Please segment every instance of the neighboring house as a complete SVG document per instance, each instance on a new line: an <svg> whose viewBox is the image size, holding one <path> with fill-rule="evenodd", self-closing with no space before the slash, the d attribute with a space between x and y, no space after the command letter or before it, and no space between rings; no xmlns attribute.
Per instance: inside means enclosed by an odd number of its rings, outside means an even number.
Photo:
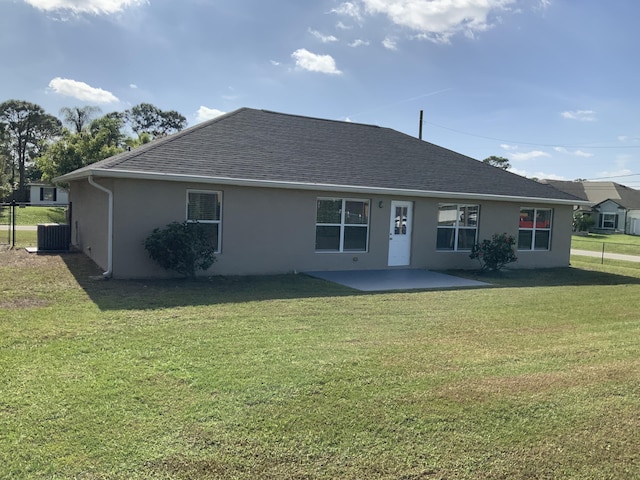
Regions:
<svg viewBox="0 0 640 480"><path fill-rule="evenodd" d="M62 205L67 205L69 201L68 192L64 189L60 187L47 184L37 183L29 183L30 191L30 205L45 205L49 206Z"/></svg>
<svg viewBox="0 0 640 480"><path fill-rule="evenodd" d="M57 181L69 182L73 209L72 242L115 278L163 277L169 274L150 260L142 244L153 229L177 221L196 221L208 226L218 257L210 273L228 275L334 270L403 268L455 269L479 267L469 256L473 243L504 231L518 238L518 266L523 268L569 266L572 208L580 200L571 195L387 128L244 108L59 177Z"/></svg>
<svg viewBox="0 0 640 480"><path fill-rule="evenodd" d="M591 207L584 210L592 216L595 222L592 228L596 230L640 235L640 191L631 188L614 182L576 181L564 181L544 180L542 181L560 190L588 201Z"/></svg>

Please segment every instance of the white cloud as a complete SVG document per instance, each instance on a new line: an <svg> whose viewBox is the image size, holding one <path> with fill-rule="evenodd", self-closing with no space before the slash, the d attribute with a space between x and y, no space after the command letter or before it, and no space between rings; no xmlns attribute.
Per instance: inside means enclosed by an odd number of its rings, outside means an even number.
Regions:
<svg viewBox="0 0 640 480"><path fill-rule="evenodd" d="M291 56L296 60L296 66L304 70L328 74L339 75L343 73L336 68L335 60L329 55L323 55L315 54L303 48L295 51Z"/></svg>
<svg viewBox="0 0 640 480"><path fill-rule="evenodd" d="M137 85L132 83L133 84L131 84L128 86L132 89L138 89L138 86Z"/></svg>
<svg viewBox="0 0 640 480"><path fill-rule="evenodd" d="M541 171L535 172L513 168L509 170L509 171L518 175L523 176L529 178L546 179L551 180L559 180L563 181L568 179L560 175L549 173L543 172Z"/></svg>
<svg viewBox="0 0 640 480"><path fill-rule="evenodd" d="M227 113L217 109L209 108L204 106L200 106L196 114L196 122L198 123L212 119Z"/></svg>
<svg viewBox="0 0 640 480"><path fill-rule="evenodd" d="M353 28L354 27L346 25L341 21L340 21L336 24L336 28L343 30L349 30Z"/></svg>
<svg viewBox="0 0 640 480"><path fill-rule="evenodd" d="M591 110L575 110L573 111L567 111L561 112L561 116L566 119L581 121L587 121L591 122L596 120L595 111Z"/></svg>
<svg viewBox="0 0 640 480"><path fill-rule="evenodd" d="M419 33L419 37L427 39L436 43L449 43L451 37L461 32L469 37L473 38L476 32L482 32L491 27L490 15L497 11L506 10L508 6L516 2L516 0L373 0L361 0L368 14L385 14L394 24L411 29Z"/></svg>
<svg viewBox="0 0 640 480"><path fill-rule="evenodd" d="M510 151L517 150L518 148L518 146L511 145L507 144L502 144L499 146L505 150Z"/></svg>
<svg viewBox="0 0 640 480"><path fill-rule="evenodd" d="M588 158L593 156L593 154L579 150L571 151L568 150L564 147L554 147L554 151L565 154L579 157Z"/></svg>
<svg viewBox="0 0 640 480"><path fill-rule="evenodd" d="M512 159L515 161L525 161L537 158L544 157L550 157L549 153L537 150L529 152L518 152L510 154Z"/></svg>
<svg viewBox="0 0 640 480"><path fill-rule="evenodd" d="M397 43L395 39L388 37L382 41L383 46L388 49L393 51L397 50Z"/></svg>
<svg viewBox="0 0 640 480"><path fill-rule="evenodd" d="M335 36L331 35L325 35L320 32L315 30L309 29L309 33L318 39L323 43L329 43L338 41L338 40Z"/></svg>
<svg viewBox="0 0 640 480"><path fill-rule="evenodd" d="M147 3L147 0L23 0L27 3L37 9L45 11L70 11L77 14L85 14L85 13L97 15L102 14L110 14L117 13L128 7L139 5Z"/></svg>
<svg viewBox="0 0 640 480"><path fill-rule="evenodd" d="M358 21L362 21L362 16L360 7L354 2L344 2L337 7L331 10L331 12L350 17Z"/></svg>
<svg viewBox="0 0 640 480"><path fill-rule="evenodd" d="M86 83L73 80L57 77L50 81L49 86L50 89L57 94L72 97L82 101L93 103L114 103L120 100L110 92L99 88L92 87Z"/></svg>
<svg viewBox="0 0 640 480"><path fill-rule="evenodd" d="M356 39L356 40L350 43L349 44L350 47L354 47L367 46L370 44L368 43L370 42L359 39Z"/></svg>

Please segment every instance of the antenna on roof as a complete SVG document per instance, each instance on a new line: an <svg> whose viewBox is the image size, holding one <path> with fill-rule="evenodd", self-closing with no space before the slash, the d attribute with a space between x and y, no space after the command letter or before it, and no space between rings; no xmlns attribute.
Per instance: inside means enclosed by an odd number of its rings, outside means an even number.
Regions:
<svg viewBox="0 0 640 480"><path fill-rule="evenodd" d="M423 119L423 110L420 110L420 114L419 129L419 139L422 140Z"/></svg>

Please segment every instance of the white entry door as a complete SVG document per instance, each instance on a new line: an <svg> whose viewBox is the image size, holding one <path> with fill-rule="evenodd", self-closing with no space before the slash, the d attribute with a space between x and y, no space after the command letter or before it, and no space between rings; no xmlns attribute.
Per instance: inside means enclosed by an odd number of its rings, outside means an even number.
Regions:
<svg viewBox="0 0 640 480"><path fill-rule="evenodd" d="M411 241L412 213L412 202L400 201L392 201L391 206L389 243L388 266L404 266L410 264Z"/></svg>

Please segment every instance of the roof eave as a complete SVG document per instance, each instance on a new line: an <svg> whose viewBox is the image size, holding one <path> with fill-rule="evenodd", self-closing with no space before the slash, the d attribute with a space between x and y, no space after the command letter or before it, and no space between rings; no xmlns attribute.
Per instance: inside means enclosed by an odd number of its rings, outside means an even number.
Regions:
<svg viewBox="0 0 640 480"><path fill-rule="evenodd" d="M512 201L546 204L576 205L587 206L592 204L586 201L566 199L488 194L465 192L435 191L408 189L400 189L370 186L361 186L265 180L253 179L243 179L224 177L209 177L197 175L169 174L112 169L89 169L73 172L54 178L54 182L68 182L76 180L81 180L90 176L108 178L123 178L143 180L159 180L177 182L186 182L253 187L293 189L302 190L315 190L363 194L409 196L449 199Z"/></svg>

